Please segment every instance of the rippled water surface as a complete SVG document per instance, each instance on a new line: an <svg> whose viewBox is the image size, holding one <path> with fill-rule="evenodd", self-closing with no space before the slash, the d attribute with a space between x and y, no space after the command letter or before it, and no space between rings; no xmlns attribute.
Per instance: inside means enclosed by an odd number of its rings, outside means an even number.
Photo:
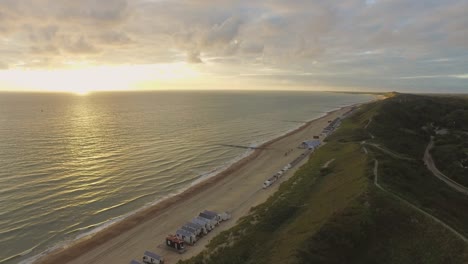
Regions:
<svg viewBox="0 0 468 264"><path fill-rule="evenodd" d="M118 219L142 207L182 190L201 178L210 176L246 153L245 149L222 146L226 144L252 146L273 138L299 126L305 121L321 116L326 112L342 106L374 99L369 95L361 95L309 92L147 92L143 93L98 93L82 96L54 94L0 93L0 262L16 263L36 255L53 246L68 241Z"/></svg>

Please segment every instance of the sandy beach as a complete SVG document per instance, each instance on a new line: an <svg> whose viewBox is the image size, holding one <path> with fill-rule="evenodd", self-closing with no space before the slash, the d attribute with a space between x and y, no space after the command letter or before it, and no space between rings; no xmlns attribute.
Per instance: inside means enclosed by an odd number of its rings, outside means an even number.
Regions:
<svg viewBox="0 0 468 264"><path fill-rule="evenodd" d="M107 228L91 237L83 239L67 248L58 250L39 259L36 263L71 263L78 264L101 263L128 263L133 259L140 261L145 250L151 251L164 256L167 263L175 263L180 259L187 259L199 253L210 240L220 232L233 226L239 218L247 214L250 208L263 202L278 188L281 182L292 176L295 171L308 159L305 159L272 186L267 189L262 189L263 182L272 175L305 151L297 148L302 141L312 139L314 135L319 135L328 122L348 111L351 107L345 107L332 112L321 118L311 121L295 131L266 143L254 151L254 153L236 163L218 175L200 183L180 194L142 211L126 219ZM174 233L181 226L205 209L220 211L232 211L232 217L229 221L221 223L217 228L201 239L193 246L187 246L187 252L179 254L166 248L164 243L166 235ZM286 157L285 154L289 149L294 149Z"/></svg>

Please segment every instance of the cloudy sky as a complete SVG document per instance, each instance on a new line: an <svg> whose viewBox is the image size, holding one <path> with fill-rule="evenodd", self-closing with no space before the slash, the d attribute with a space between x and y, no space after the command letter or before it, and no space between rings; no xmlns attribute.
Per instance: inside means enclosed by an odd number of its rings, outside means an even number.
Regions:
<svg viewBox="0 0 468 264"><path fill-rule="evenodd" d="M436 92L468 92L468 0L266 0L262 1L204 0L0 0L0 90L48 90L81 91L135 89L237 89L386 90Z"/></svg>

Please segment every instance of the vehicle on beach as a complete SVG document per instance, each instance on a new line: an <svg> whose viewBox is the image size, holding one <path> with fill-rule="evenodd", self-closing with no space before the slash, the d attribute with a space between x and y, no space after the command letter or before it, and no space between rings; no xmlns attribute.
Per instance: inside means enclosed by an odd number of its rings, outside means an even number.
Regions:
<svg viewBox="0 0 468 264"><path fill-rule="evenodd" d="M163 257L158 255L154 253L149 251L145 251L144 255L142 259L143 259L143 263L150 264L164 264L164 259Z"/></svg>
<svg viewBox="0 0 468 264"><path fill-rule="evenodd" d="M186 250L184 241L178 237L174 235L170 235L166 237L166 246L172 249L177 251L180 254L185 252Z"/></svg>
<svg viewBox="0 0 468 264"><path fill-rule="evenodd" d="M182 229L178 229L176 232L176 236L183 240L188 244L190 245L194 245L196 243L197 239L195 234L188 231Z"/></svg>

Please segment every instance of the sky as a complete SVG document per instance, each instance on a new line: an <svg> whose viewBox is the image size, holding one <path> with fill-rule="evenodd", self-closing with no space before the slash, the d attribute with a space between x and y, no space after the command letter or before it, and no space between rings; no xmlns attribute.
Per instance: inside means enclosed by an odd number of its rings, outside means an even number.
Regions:
<svg viewBox="0 0 468 264"><path fill-rule="evenodd" d="M0 0L0 90L20 91L25 90L87 92L103 90L231 89L390 91L433 92L468 92L468 0L273 0L217 0Z"/></svg>

